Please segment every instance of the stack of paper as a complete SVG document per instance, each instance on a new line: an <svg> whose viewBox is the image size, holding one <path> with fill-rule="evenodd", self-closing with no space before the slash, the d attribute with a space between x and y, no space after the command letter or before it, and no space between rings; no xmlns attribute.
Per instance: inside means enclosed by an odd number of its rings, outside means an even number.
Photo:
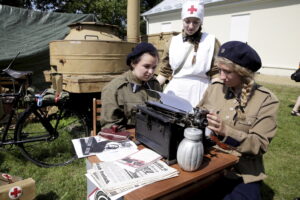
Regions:
<svg viewBox="0 0 300 200"><path fill-rule="evenodd" d="M116 162L119 166L128 170L132 172L134 172L143 168L162 158L162 156L155 152L149 149L145 148L132 154L121 159L116 161Z"/></svg>
<svg viewBox="0 0 300 200"><path fill-rule="evenodd" d="M120 163L124 161L102 162L93 165L92 169L88 170L86 176L111 199L116 199L136 189L148 184L158 181L178 176L179 172L174 168L168 166L167 164L160 160L157 160L157 155L152 154L151 150L143 150L139 153L134 155L127 156L130 157L140 158L139 156L148 154L150 155L149 159L144 158L143 160L147 160L146 164L134 170L132 168ZM138 157L135 156L138 155Z"/></svg>

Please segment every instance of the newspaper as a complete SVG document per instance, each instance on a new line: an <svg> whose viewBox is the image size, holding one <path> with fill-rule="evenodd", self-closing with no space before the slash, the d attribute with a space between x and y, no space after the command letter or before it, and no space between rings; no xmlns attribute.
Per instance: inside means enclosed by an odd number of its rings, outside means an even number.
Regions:
<svg viewBox="0 0 300 200"><path fill-rule="evenodd" d="M88 199L91 200L95 200L94 196L96 191L100 193L105 195L107 200L116 200L131 192L141 187L143 187L143 185L135 185L133 186L129 186L126 188L119 188L115 190L107 191L103 191L103 190L96 187L94 191L93 191L88 195ZM91 175L87 173L86 176L93 184L97 186L97 184Z"/></svg>
<svg viewBox="0 0 300 200"><path fill-rule="evenodd" d="M162 156L152 150L148 149L149 148L145 148L132 154L116 161L116 163L120 165L120 167L124 168L132 172L134 172L143 168L158 160L162 158Z"/></svg>
<svg viewBox="0 0 300 200"><path fill-rule="evenodd" d="M133 153L138 151L137 146L135 143L129 140L115 141L108 140L102 137L98 136L93 136L91 137L86 137L77 139L73 139L72 142L76 152L78 158L81 158L93 155L97 155L101 161L110 161L120 159L125 157Z"/></svg>
<svg viewBox="0 0 300 200"><path fill-rule="evenodd" d="M148 184L158 181L173 177L178 176L179 172L174 168L168 166L167 164L160 160L159 160L135 172L128 171L127 169L122 168L115 162L102 162L94 164L92 169L88 170L86 176L99 188L112 199L122 196L136 189Z"/></svg>

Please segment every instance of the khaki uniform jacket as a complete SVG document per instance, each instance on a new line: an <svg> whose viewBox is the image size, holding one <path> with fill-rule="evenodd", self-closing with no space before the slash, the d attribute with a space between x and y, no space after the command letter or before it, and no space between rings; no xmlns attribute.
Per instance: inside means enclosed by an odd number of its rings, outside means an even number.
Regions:
<svg viewBox="0 0 300 200"><path fill-rule="evenodd" d="M133 74L131 70L130 70L109 82L103 89L101 96L102 107L101 112L101 128L109 128L113 125L117 125L121 128L127 128L131 127L135 125L135 118L136 106L144 104L144 102L149 100L154 101L158 99L156 95L145 89L149 89L162 91L159 82L154 78L153 78L146 82L142 82L137 79Z"/></svg>
<svg viewBox="0 0 300 200"><path fill-rule="evenodd" d="M240 156L239 161L234 167L234 171L228 175L240 176L244 179L244 183L248 183L263 180L266 176L264 172L263 158L263 154L267 152L268 146L275 135L277 127L276 120L276 116L279 105L277 97L264 87L256 85L252 95L244 110L246 116L245 120L235 119L236 111L236 107L238 103L234 95L229 95L229 89L220 82L216 82L209 86L203 98L197 107L205 108L213 112L219 112L219 115L226 125L226 133L223 142L235 146Z"/></svg>

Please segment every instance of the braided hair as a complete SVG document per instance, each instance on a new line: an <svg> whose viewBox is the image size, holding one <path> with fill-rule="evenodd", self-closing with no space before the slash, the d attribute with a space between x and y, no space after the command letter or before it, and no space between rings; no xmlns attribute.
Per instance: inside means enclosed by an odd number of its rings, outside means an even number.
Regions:
<svg viewBox="0 0 300 200"><path fill-rule="evenodd" d="M244 109L246 106L253 93L253 89L255 85L254 76L254 72L246 68L234 63L228 59L227 59L223 57L216 57L216 61L217 65L219 63L224 64L228 66L231 66L233 71L237 73L241 78L242 82L241 94L237 97L237 100L239 104L236 109L237 113L237 119L245 119L245 116Z"/></svg>
<svg viewBox="0 0 300 200"><path fill-rule="evenodd" d="M186 39L183 39L188 41L193 45L194 45L193 49L193 53L192 64L193 66L196 62L196 58L199 45L202 35L202 25L200 25L199 29L192 35L187 35L184 31L183 29L182 31L183 37Z"/></svg>

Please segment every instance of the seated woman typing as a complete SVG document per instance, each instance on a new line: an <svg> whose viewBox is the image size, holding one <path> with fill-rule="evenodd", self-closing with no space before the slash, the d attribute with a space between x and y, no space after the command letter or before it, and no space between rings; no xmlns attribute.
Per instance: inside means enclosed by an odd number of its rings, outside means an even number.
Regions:
<svg viewBox="0 0 300 200"><path fill-rule="evenodd" d="M148 100L154 101L157 100L157 96L146 89L162 91L161 86L154 76L155 70L158 64L159 58L157 49L152 44L143 42L137 45L127 57L127 64L131 69L114 79L104 87L101 96L102 101L101 120L101 128L109 128L113 125L117 125L120 128L132 128L135 124L135 118L136 106L144 104Z"/></svg>
<svg viewBox="0 0 300 200"><path fill-rule="evenodd" d="M223 199L238 200L243 199L252 200L256 200L260 199L260 188L261 182L266 176L264 172L263 155L267 150L270 143L276 132L277 127L276 122L276 114L279 106L279 102L275 95L265 88L255 83L253 78L254 74L261 66L261 61L259 56L254 49L245 43L237 41L231 41L222 45L216 59L217 65L219 69L220 81L215 82L209 86L198 106L202 108L205 108L211 112L207 115L208 123L208 128L231 149L231 152L240 156L239 161L234 167L232 171L228 172L226 178L216 186L212 187L219 190L219 196L211 199Z"/></svg>

